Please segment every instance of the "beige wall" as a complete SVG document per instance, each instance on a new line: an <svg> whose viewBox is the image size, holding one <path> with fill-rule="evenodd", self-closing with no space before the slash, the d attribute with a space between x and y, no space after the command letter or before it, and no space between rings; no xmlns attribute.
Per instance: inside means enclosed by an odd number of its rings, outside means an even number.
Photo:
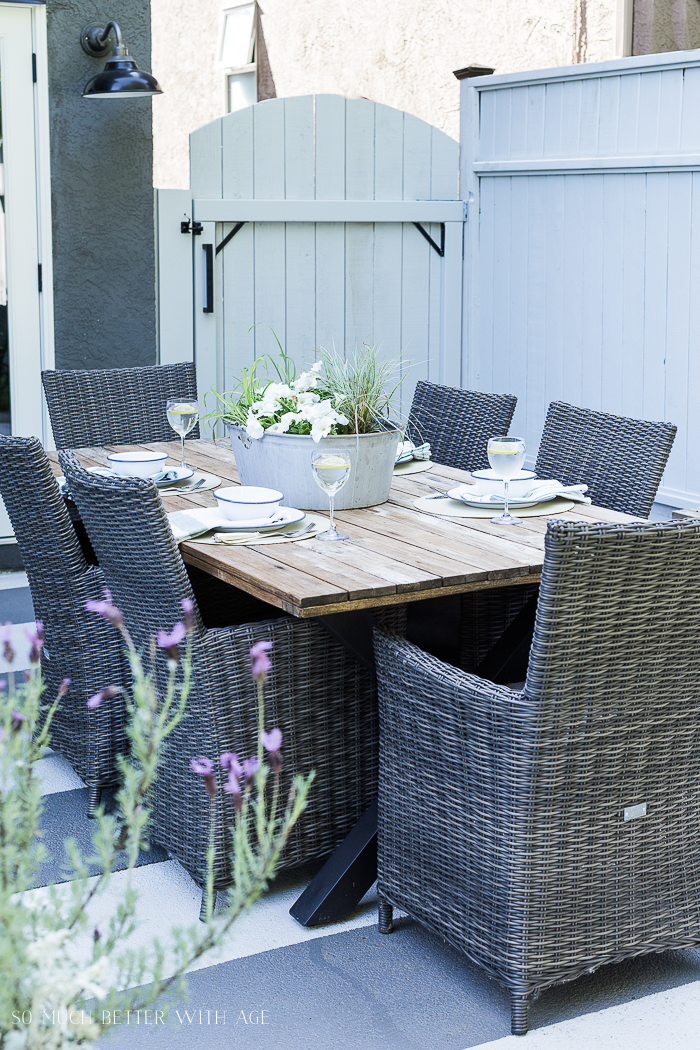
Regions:
<svg viewBox="0 0 700 1050"><path fill-rule="evenodd" d="M457 139L459 123L459 86L451 71L474 63L491 66L499 73L615 58L616 4L622 0L455 0L297 0L261 0L261 20L277 97L324 92L361 96L413 113ZM153 101L154 153L154 185L161 187L188 187L188 133L224 112L223 74L215 66L221 0L152 0L152 67L166 93ZM670 2L699 6L698 0L664 0Z"/></svg>

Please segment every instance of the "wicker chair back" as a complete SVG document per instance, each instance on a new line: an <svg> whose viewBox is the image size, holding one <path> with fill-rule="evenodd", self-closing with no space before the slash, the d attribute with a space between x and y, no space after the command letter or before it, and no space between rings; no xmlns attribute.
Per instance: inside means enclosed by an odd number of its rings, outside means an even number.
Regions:
<svg viewBox="0 0 700 1050"><path fill-rule="evenodd" d="M689 521L616 526L550 521L533 645L525 688L518 693L447 666L400 639L376 635L381 737L380 772L379 891L386 902L400 906L455 945L511 991L514 1034L527 1030L527 1000L531 993L631 956L700 944L700 856L696 834L700 810L700 522Z"/></svg>
<svg viewBox="0 0 700 1050"><path fill-rule="evenodd" d="M244 756L256 753L258 734L256 689L250 673L250 646L263 638L273 642L273 667L265 689L267 726L282 728L284 761L280 789L285 798L293 774L317 771L308 807L291 833L280 862L286 868L333 851L375 797L378 756L376 694L371 674L318 624L284 615L207 630L202 627L199 608L195 605L197 624L193 645L193 672L185 716L174 731L154 791L154 838L172 853L200 884L205 866L210 824L209 801L201 781L188 766L197 754L215 758L227 750ZM86 472L69 451L59 453L71 489L111 590L138 645L145 647L158 628L170 629L182 616L180 600L194 595L154 483L137 479L114 479ZM221 790L225 773L217 766L215 839L217 887L227 886L233 878L229 829L234 820L231 798ZM167 660L159 654L154 661L162 690L167 674Z"/></svg>
<svg viewBox="0 0 700 1050"><path fill-rule="evenodd" d="M432 461L452 467L467 470L488 468L487 445L489 439L499 434L507 434L518 399L512 395L486 393L456 388L419 380L416 388L408 420L407 435L416 445L426 441L430 443Z"/></svg>
<svg viewBox="0 0 700 1050"><path fill-rule="evenodd" d="M649 422L576 407L562 402L552 402L549 406L535 465L537 476L544 478L556 478L566 485L586 483L593 504L626 513L648 518L678 429L671 423Z"/></svg>
<svg viewBox="0 0 700 1050"><path fill-rule="evenodd" d="M200 636L204 631L191 584L154 481L135 478L117 478L95 474L82 467L72 452L60 451L59 457L70 488L116 604L129 612L129 629L138 646L145 646L158 629L169 629L183 617L181 601L189 598L193 603Z"/></svg>
<svg viewBox="0 0 700 1050"><path fill-rule="evenodd" d="M115 757L123 748L123 703L119 697L108 707L88 712L86 700L106 685L122 683L124 671L120 642L114 630L84 611L85 600L101 598L105 577L100 568L86 563L62 497L41 444L36 438L1 436L0 441L0 489L22 557L31 592L36 617L44 623L46 642L41 666L50 699L65 676L71 678L71 686L53 721L52 746L66 756L89 787L91 808L98 802L101 787L116 780Z"/></svg>
<svg viewBox="0 0 700 1050"><path fill-rule="evenodd" d="M195 365L189 361L177 364L104 370L63 370L42 372L42 379L55 441L57 448L75 448L172 440L177 437L167 421L166 402L170 397L197 398ZM189 433L188 438L199 438L199 424Z"/></svg>

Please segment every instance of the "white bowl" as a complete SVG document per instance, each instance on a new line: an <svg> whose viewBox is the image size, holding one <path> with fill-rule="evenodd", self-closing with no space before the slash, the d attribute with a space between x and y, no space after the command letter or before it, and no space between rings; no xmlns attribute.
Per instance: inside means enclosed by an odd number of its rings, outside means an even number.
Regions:
<svg viewBox="0 0 700 1050"><path fill-rule="evenodd" d="M224 517L230 520L236 520L259 519L273 516L283 498L283 494L277 490L253 486L223 487L215 490L213 494L217 500L219 508Z"/></svg>
<svg viewBox="0 0 700 1050"><path fill-rule="evenodd" d="M111 468L114 472L122 476L137 477L147 479L162 473L165 462L168 454L162 454L146 451L133 451L110 454L107 458Z"/></svg>
<svg viewBox="0 0 700 1050"><path fill-rule="evenodd" d="M495 494L504 495L505 489L503 480L498 478L492 468L489 468L471 472L471 476L474 482L474 488L477 493L485 495ZM509 496L513 498L520 498L532 487L532 481L536 476L534 471L520 470L509 482Z"/></svg>

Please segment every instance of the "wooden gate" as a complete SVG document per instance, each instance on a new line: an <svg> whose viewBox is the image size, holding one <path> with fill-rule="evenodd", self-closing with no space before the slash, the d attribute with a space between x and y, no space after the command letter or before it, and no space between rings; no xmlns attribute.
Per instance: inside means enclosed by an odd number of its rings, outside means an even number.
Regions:
<svg viewBox="0 0 700 1050"><path fill-rule="evenodd" d="M195 357L200 391L229 388L242 369L263 353L276 353L274 334L299 365L309 364L318 346L333 346L346 354L364 343L381 344L383 357L399 359L407 375L397 409L405 412L418 378L461 385L463 204L459 198L458 144L440 131L410 115L366 100L319 95L265 101L215 120L191 134L191 201L180 191L159 191L161 361L182 360L187 312L193 308ZM177 277L171 271L185 238L175 231L187 216L201 232L191 235L195 301L188 297L180 260Z"/></svg>
<svg viewBox="0 0 700 1050"><path fill-rule="evenodd" d="M529 73L486 77L462 82L462 195L472 198L466 266L464 386L518 394L519 401L511 433L523 432L534 459L548 403L556 399L617 414L676 423L680 427L658 498L672 505L689 506L700 503L700 421L696 398L700 376L700 59L697 52L679 52Z"/></svg>

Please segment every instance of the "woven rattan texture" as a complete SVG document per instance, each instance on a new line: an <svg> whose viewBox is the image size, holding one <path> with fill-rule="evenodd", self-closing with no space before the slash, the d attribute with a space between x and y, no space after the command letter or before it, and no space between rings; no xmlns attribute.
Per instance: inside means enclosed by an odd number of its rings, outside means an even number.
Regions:
<svg viewBox="0 0 700 1050"><path fill-rule="evenodd" d="M67 758L90 788L115 782L115 755L124 748L124 703L117 697L109 709L87 710L86 700L105 686L123 682L124 667L119 640L112 630L84 609L85 600L102 598L104 577L100 569L86 562L41 443L35 438L1 436L0 441L0 490L19 546L28 579L36 618L43 621L46 639L41 668L47 685L47 698L53 698L63 678L70 677L71 686L53 720L50 744Z"/></svg>
<svg viewBox="0 0 700 1050"><path fill-rule="evenodd" d="M284 733L282 789L286 792L293 774L317 770L308 806L292 833L281 862L287 868L331 851L344 837L377 793L377 725L376 690L371 676L320 625L286 616L226 628L206 630L196 609L198 625L194 635L192 687L185 717L174 733L156 785L154 804L154 835L201 883L208 837L209 803L200 778L189 772L190 758L204 754L215 760L223 751L235 751L242 756L257 752L256 691L250 675L249 648L262 638L273 640L272 671L266 685L266 726L279 726ZM158 628L169 628L182 616L180 600L194 595L154 483L132 479L113 479L85 472L71 453L61 453L61 461L109 585L138 645L145 646ZM218 791L215 847L218 888L231 882L228 830L234 816L230 796ZM156 665L162 684L166 673L166 658L159 652ZM223 772L217 767L221 787Z"/></svg>
<svg viewBox="0 0 700 1050"><path fill-rule="evenodd" d="M443 936L519 996L636 955L700 944L700 637L700 523L692 521L617 526L550 521L534 637L524 692L515 692L447 666L406 641L376 633L380 712L379 893ZM646 802L648 816L624 822L623 809Z"/></svg>
<svg viewBox="0 0 700 1050"><path fill-rule="evenodd" d="M468 592L461 596L460 639L460 652L459 665L461 669L473 674L486 655L530 598L538 591L538 584L526 584L494 588L489 590Z"/></svg>
<svg viewBox="0 0 700 1050"><path fill-rule="evenodd" d="M449 387L420 380L416 387L408 421L407 434L414 443L430 442L431 460L436 463L465 470L481 469L489 466L486 449L489 438L499 434L507 434L518 398L511 395L486 393Z"/></svg>
<svg viewBox="0 0 700 1050"><path fill-rule="evenodd" d="M104 370L73 370L43 371L42 380L57 449L173 440L174 432L167 421L166 402L170 397L197 398L195 366L190 361L177 364ZM187 437L194 438L200 437L198 424Z"/></svg>
<svg viewBox="0 0 700 1050"><path fill-rule="evenodd" d="M632 419L576 407L562 402L552 402L549 406L535 466L536 474L542 478L555 478L567 485L583 483L588 485L588 494L596 505L645 518L649 516L673 443L677 429L673 424Z"/></svg>

